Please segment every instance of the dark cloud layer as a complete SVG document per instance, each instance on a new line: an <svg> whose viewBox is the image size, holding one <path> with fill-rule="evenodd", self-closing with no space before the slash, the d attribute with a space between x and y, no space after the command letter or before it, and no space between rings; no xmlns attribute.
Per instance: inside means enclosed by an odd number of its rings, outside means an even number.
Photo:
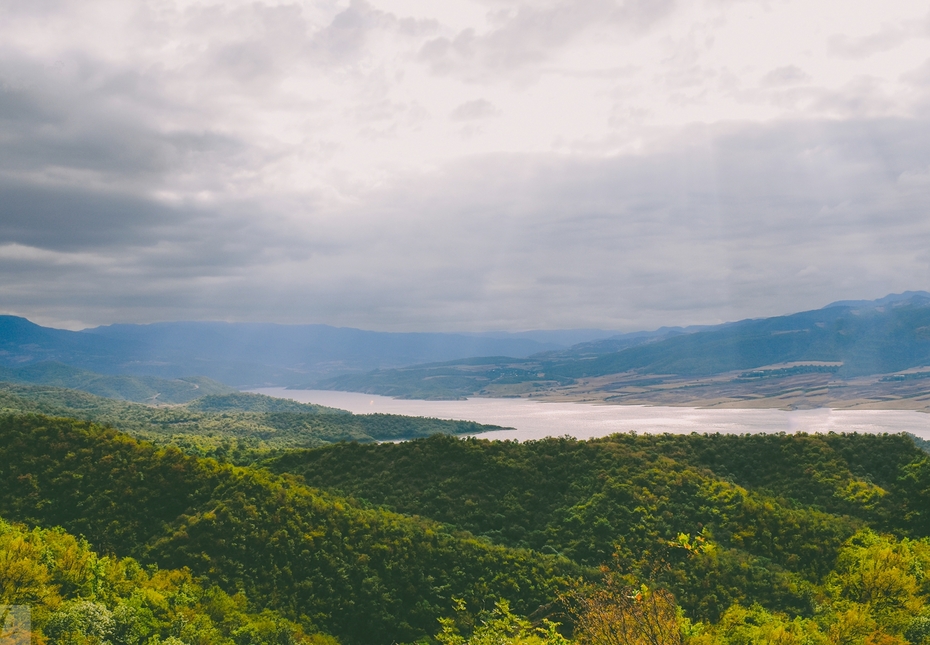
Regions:
<svg viewBox="0 0 930 645"><path fill-rule="evenodd" d="M247 225L174 211L83 196L81 222L111 249L119 270L108 264L19 266L19 280L58 285L31 296L34 303L65 309L83 304L108 316L131 309L137 317L266 319L271 310L280 321L318 320L369 327L452 329L566 327L585 321L633 327L770 315L823 304L825 283L831 294L879 294L930 281L930 124L920 120L886 120L692 128L664 149L646 155L554 159L541 155L502 155L462 160L430 175L403 180L367 193L359 202L342 208L325 231L299 228L288 241ZM50 202L47 221L19 243L49 248L96 248L63 241L74 228ZM324 238L338 241L301 256L295 250L312 248ZM119 257L120 249L136 247L135 256ZM124 218L121 208L132 209L136 217Z"/></svg>
<svg viewBox="0 0 930 645"><path fill-rule="evenodd" d="M128 245L151 244L160 238L180 235L189 218L175 210L135 197L84 191L72 188L18 185L12 185L0 183L0 237L4 242L26 245L54 251L97 250Z"/></svg>

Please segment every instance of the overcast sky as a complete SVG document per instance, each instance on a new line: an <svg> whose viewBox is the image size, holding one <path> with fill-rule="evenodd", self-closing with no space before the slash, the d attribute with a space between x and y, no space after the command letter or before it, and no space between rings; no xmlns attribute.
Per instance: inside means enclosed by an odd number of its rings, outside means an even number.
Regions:
<svg viewBox="0 0 930 645"><path fill-rule="evenodd" d="M71 329L120 321L219 320L322 323L392 331L512 330L596 327L623 331L774 315L930 286L930 6L913 0L547 0L370 0L298 2L234 2L0 0L0 311Z"/></svg>

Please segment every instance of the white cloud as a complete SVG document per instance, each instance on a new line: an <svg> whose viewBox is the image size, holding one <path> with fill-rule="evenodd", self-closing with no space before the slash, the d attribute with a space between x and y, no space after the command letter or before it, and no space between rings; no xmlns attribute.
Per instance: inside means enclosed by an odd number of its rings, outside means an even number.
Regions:
<svg viewBox="0 0 930 645"><path fill-rule="evenodd" d="M902 45L912 38L923 36L922 24L915 20L902 25L884 24L879 31L864 36L852 37L842 34L835 34L828 39L828 46L831 53L845 58L858 59L866 58L876 54L889 51Z"/></svg>
<svg viewBox="0 0 930 645"><path fill-rule="evenodd" d="M925 211L927 71L930 50L925 9L905 0L875 5L864 0L754 2L611 0L458 0L448 3L396 0L124 3L98 0L81 3L5 3L0 10L0 253L5 279L0 308L88 322L200 317L313 321L398 329L566 326L636 327L778 313L838 299L927 286Z"/></svg>
<svg viewBox="0 0 930 645"><path fill-rule="evenodd" d="M781 86L801 84L811 81L811 77L796 65L787 65L772 70L765 74L762 80L762 84L766 86Z"/></svg>
<svg viewBox="0 0 930 645"><path fill-rule="evenodd" d="M485 99L477 99L472 101L468 101L458 106L451 112L450 117L456 121L467 121L484 119L489 117L498 115L500 112L493 104Z"/></svg>

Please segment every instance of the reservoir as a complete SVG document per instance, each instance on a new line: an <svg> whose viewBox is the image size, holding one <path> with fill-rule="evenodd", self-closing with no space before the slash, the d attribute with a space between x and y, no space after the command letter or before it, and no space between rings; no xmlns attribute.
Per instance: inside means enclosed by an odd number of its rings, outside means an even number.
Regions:
<svg viewBox="0 0 930 645"><path fill-rule="evenodd" d="M528 399L478 398L453 401L431 401L398 399L361 393L314 390L291 390L283 388L263 388L252 391L271 396L344 409L357 414L382 413L474 421L510 428L481 434L482 438L521 441L568 435L580 439L600 437L619 432L656 433L755 433L800 432L817 433L830 432L891 433L908 432L930 441L930 414L901 410L834 410L826 408L788 411L772 409L709 409L663 406L613 405L539 401Z"/></svg>

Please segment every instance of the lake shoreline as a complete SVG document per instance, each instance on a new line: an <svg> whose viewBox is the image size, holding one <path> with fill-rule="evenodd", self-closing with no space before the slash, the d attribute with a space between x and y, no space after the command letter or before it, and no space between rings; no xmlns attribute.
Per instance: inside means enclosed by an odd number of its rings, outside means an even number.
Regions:
<svg viewBox="0 0 930 645"><path fill-rule="evenodd" d="M513 429L492 431L478 435L483 438L522 441L561 436L590 439L620 432L663 433L711 433L742 434L746 433L845 432L891 433L908 432L930 440L930 418L918 411L896 409L842 409L820 408L787 410L757 407L697 407L681 405L623 404L598 402L556 401L542 397L498 398L478 397L461 400L434 400L398 399L361 393L326 390L289 390L285 388L258 388L251 391L272 396L344 409L357 414L380 413L474 421Z"/></svg>

